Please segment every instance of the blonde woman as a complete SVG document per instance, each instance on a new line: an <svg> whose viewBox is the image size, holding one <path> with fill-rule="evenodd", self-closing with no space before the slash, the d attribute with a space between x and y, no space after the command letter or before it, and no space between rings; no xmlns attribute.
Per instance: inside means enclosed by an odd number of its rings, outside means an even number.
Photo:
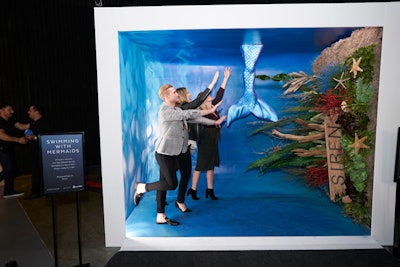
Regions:
<svg viewBox="0 0 400 267"><path fill-rule="evenodd" d="M217 71L214 75L213 79L209 85L203 92L199 93L197 97L192 102L191 98L191 94L187 89L186 87L181 87L176 89L177 94L178 93L180 105L179 106L182 110L191 109L195 109L199 107L205 100L212 90L215 85L217 81L219 76L219 72Z"/></svg>

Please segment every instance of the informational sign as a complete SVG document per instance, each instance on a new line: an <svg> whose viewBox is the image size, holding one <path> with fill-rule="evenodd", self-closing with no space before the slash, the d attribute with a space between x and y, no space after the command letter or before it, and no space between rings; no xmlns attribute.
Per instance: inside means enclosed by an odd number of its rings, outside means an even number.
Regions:
<svg viewBox="0 0 400 267"><path fill-rule="evenodd" d="M44 195L51 195L69 192L75 192L85 190L85 183L86 177L84 151L84 132L79 132L77 133L68 133L46 134L42 134L38 136L41 156L41 162L43 177L43 191Z"/></svg>

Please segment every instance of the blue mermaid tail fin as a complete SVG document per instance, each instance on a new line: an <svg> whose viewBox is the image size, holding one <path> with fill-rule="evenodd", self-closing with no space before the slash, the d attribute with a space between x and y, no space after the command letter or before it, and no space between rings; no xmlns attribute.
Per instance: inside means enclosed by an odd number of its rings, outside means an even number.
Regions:
<svg viewBox="0 0 400 267"><path fill-rule="evenodd" d="M260 99L256 99L251 105L247 104L238 104L245 102L242 97L238 102L238 103L231 106L228 111L227 122L227 126L229 126L236 120L246 117L252 113L256 118L263 120L273 121L277 121L278 117L272 108L266 103Z"/></svg>
<svg viewBox="0 0 400 267"><path fill-rule="evenodd" d="M229 127L232 122L240 118L243 118L251 114L252 114L259 119L273 121L277 121L278 117L272 108L266 103L257 97L255 90L254 92L255 69L255 65L261 52L263 45L261 44L252 45L246 44L241 46L242 54L244 59L245 67L243 74L244 83L245 87L243 96L239 100L238 102L230 107L228 111L227 126Z"/></svg>
<svg viewBox="0 0 400 267"><path fill-rule="evenodd" d="M266 103L260 99L257 99L256 105L254 105L253 109L252 114L256 117L263 120L276 121L278 120L278 118L276 114L272 108Z"/></svg>

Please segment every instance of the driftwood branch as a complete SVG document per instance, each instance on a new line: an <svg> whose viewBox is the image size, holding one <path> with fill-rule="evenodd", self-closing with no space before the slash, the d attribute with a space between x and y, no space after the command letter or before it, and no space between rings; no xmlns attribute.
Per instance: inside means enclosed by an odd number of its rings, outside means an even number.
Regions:
<svg viewBox="0 0 400 267"><path fill-rule="evenodd" d="M306 129L311 129L321 131L325 131L325 126L323 124L309 123L303 120L297 118L293 120L295 122L301 126Z"/></svg>
<svg viewBox="0 0 400 267"><path fill-rule="evenodd" d="M314 81L317 77L314 75L308 75L304 72L302 71L298 71L300 72L293 72L289 74L292 78L293 79L289 81L282 86L282 88L284 88L288 87L284 92L283 94L285 95L296 92L302 86L310 82Z"/></svg>
<svg viewBox="0 0 400 267"><path fill-rule="evenodd" d="M292 152L296 155L302 157L318 156L325 157L327 156L326 151L318 149L309 150L303 149L297 148L299 149L293 149Z"/></svg>
<svg viewBox="0 0 400 267"><path fill-rule="evenodd" d="M326 138L325 137L325 133L319 133L305 136L301 136L289 134L286 134L282 133L275 129L273 129L272 132L272 134L282 138L287 139L298 141L300 143L301 143L318 140Z"/></svg>

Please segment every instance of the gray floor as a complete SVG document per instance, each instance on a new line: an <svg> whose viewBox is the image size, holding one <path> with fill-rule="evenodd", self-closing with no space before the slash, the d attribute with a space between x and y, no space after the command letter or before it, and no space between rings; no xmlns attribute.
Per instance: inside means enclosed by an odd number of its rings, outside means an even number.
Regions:
<svg viewBox="0 0 400 267"><path fill-rule="evenodd" d="M54 257L53 226L51 197L44 197L32 200L25 199L30 193L30 176L19 176L14 183L17 190L26 192L26 196L15 199L3 199L3 186L0 186L0 266L11 260L17 261L19 267L39 267L56 266L60 267L69 266L76 266L82 263L94 267L104 266L113 255L118 252L120 248L106 248L104 242L103 209L101 192L94 190L88 190L78 193L81 213L81 221L80 225L81 235L81 263L79 257L79 252L76 209L76 193L54 197L55 216L56 220L57 261Z"/></svg>
<svg viewBox="0 0 400 267"><path fill-rule="evenodd" d="M0 197L0 234L2 241L0 244L0 263L2 267L7 262L13 260L17 261L18 266L40 266L42 267L53 266L54 260L46 246L19 203L17 199L13 199L5 200L3 197L3 188L0 187L1 192Z"/></svg>
<svg viewBox="0 0 400 267"><path fill-rule="evenodd" d="M4 200L3 195L3 188L0 184L0 266L4 266L5 261L16 260L19 267L40 267L55 266L53 236L51 201L50 196L32 200L28 200L24 198ZM113 256L118 252L120 248L106 248L104 244L104 236L103 213L102 196L100 192L90 189L79 193L81 213L81 242L82 262L79 262L79 256L76 221L76 194L70 194L54 197L57 237L57 266L62 267L79 266L80 263L93 267L105 266ZM16 190L25 191L29 196L30 176L22 176L16 178ZM128 258L124 265L119 264L109 266L131 266L132 259Z"/></svg>

